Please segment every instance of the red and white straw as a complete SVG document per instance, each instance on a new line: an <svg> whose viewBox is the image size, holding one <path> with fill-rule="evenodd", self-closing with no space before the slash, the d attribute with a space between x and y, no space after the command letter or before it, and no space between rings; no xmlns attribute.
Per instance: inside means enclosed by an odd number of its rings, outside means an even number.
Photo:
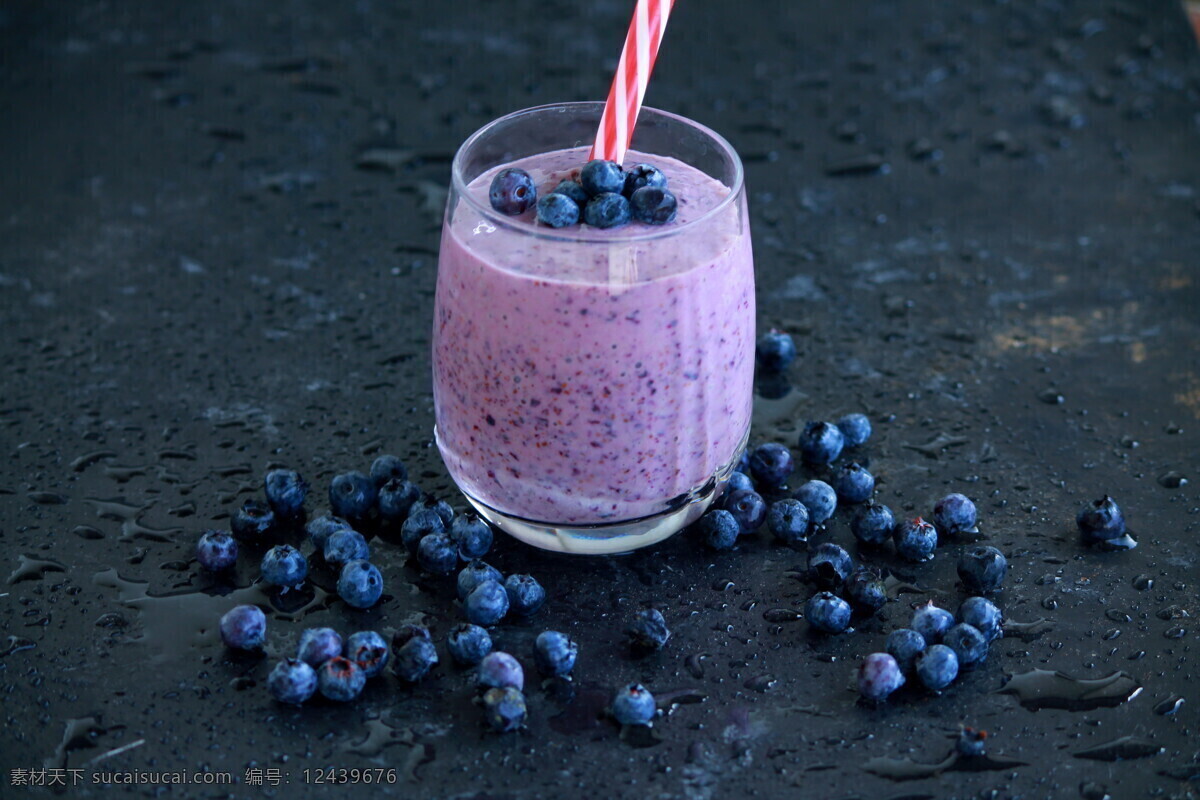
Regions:
<svg viewBox="0 0 1200 800"><path fill-rule="evenodd" d="M663 37L674 0L638 0L590 156L591 159L604 159L622 163L630 143L649 80Z"/></svg>

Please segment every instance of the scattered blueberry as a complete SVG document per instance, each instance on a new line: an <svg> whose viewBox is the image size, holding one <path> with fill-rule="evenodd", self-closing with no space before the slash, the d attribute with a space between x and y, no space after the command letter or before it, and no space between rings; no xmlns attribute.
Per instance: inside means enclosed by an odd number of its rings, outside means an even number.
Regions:
<svg viewBox="0 0 1200 800"><path fill-rule="evenodd" d="M408 682L416 682L426 676L439 661L435 646L430 639L419 636L414 636L393 652L392 670L401 679Z"/></svg>
<svg viewBox="0 0 1200 800"><path fill-rule="evenodd" d="M630 222L632 217L629 201L620 195L613 193L601 193L591 198L584 209L584 221L590 226L604 229L622 226Z"/></svg>
<svg viewBox="0 0 1200 800"><path fill-rule="evenodd" d="M847 551L839 545L829 542L825 542L818 545L809 552L808 559L809 575L818 586L831 589L840 589L853 569L854 565L851 557Z"/></svg>
<svg viewBox="0 0 1200 800"><path fill-rule="evenodd" d="M499 581L487 580L478 584L468 595L464 603L464 609L467 620L471 623L486 627L496 624L507 614L509 607L509 597L504 587Z"/></svg>
<svg viewBox="0 0 1200 800"><path fill-rule="evenodd" d="M385 454L378 457L372 463L369 474L372 481L377 488L381 488L391 481L396 480L402 482L406 481L408 477L408 470L401 460L397 456Z"/></svg>
<svg viewBox="0 0 1200 800"><path fill-rule="evenodd" d="M885 586L878 573L866 567L857 567L846 579L844 587L845 598L849 601L853 608L864 614L874 614L886 604L887 598Z"/></svg>
<svg viewBox="0 0 1200 800"><path fill-rule="evenodd" d="M391 479L380 487L378 494L378 508L381 519L391 523L402 522L406 520L414 503L418 500L421 494L420 488L410 481L399 479Z"/></svg>
<svg viewBox="0 0 1200 800"><path fill-rule="evenodd" d="M938 543L937 531L935 527L918 516L914 519L902 521L894 527L893 537L897 553L904 558L916 562L931 560Z"/></svg>
<svg viewBox="0 0 1200 800"><path fill-rule="evenodd" d="M343 567L337 585L338 595L350 606L361 609L370 608L378 602L383 592L383 580L379 569L368 561L359 559L347 562Z"/></svg>
<svg viewBox="0 0 1200 800"><path fill-rule="evenodd" d="M377 501L377 487L370 477L358 471L351 471L334 477L329 488L329 496L330 506L334 515L344 518L352 523L364 521L368 518Z"/></svg>
<svg viewBox="0 0 1200 800"><path fill-rule="evenodd" d="M819 480L811 480L800 486L794 493L793 497L805 505L809 513L810 524L815 527L821 525L833 515L837 505L837 494L829 484Z"/></svg>
<svg viewBox="0 0 1200 800"><path fill-rule="evenodd" d="M958 675L959 667L957 655L952 648L942 644L934 644L916 657L914 670L917 677L924 686L933 691L939 691L950 685Z"/></svg>
<svg viewBox="0 0 1200 800"><path fill-rule="evenodd" d="M236 513L231 520L231 529L233 534L238 540L250 544L265 544L273 538L275 530L276 518L272 508L254 499L248 499Z"/></svg>
<svg viewBox="0 0 1200 800"><path fill-rule="evenodd" d="M863 698L877 702L885 700L905 683L904 674L893 656L886 653L872 653L866 657L858 669L857 678L858 689Z"/></svg>
<svg viewBox="0 0 1200 800"><path fill-rule="evenodd" d="M580 172L580 183L583 189L592 197L605 193L621 193L625 183L625 175L620 165L613 161L594 159L586 163Z"/></svg>
<svg viewBox="0 0 1200 800"><path fill-rule="evenodd" d="M483 696L482 701L486 720L493 729L501 733L514 731L520 729L524 723L526 715L526 703L523 693L519 690L512 688L493 688L486 691Z"/></svg>
<svg viewBox="0 0 1200 800"><path fill-rule="evenodd" d="M266 618L261 609L253 605L240 605L233 608L221 617L219 627L222 640L229 648L247 650L256 650L262 647L266 634Z"/></svg>
<svg viewBox="0 0 1200 800"><path fill-rule="evenodd" d="M565 676L571 672L575 664L579 646L564 633L553 631L544 631L538 635L535 642L534 659L538 669L546 676Z"/></svg>
<svg viewBox="0 0 1200 800"><path fill-rule="evenodd" d="M674 220L677 212L677 200L673 193L667 189L647 186L636 190L629 198L628 202L632 218L645 224L652 225L664 225Z"/></svg>
<svg viewBox="0 0 1200 800"><path fill-rule="evenodd" d="M834 634L844 632L849 625L851 615L851 607L846 601L827 591L822 591L814 595L808 600L806 605L805 616L812 628L827 633Z"/></svg>
<svg viewBox="0 0 1200 800"><path fill-rule="evenodd" d="M316 669L319 689L323 696L333 701L348 702L359 696L365 685L366 677L362 669L354 662L344 657L338 656L324 662Z"/></svg>
<svg viewBox="0 0 1200 800"><path fill-rule="evenodd" d="M1003 616L1000 608L986 598L978 596L972 596L963 601L959 608L958 615L960 622L970 625L980 631L989 642L1003 636Z"/></svg>
<svg viewBox="0 0 1200 800"><path fill-rule="evenodd" d="M1076 518L1077 525L1085 542L1092 543L1120 538L1126 531L1126 524L1121 510L1113 498L1106 495L1086 506L1079 512Z"/></svg>
<svg viewBox="0 0 1200 800"><path fill-rule="evenodd" d="M733 547L740 532L740 527L737 521L729 511L722 509L709 509L696 523L696 530L706 545L715 550L727 550Z"/></svg>
<svg viewBox="0 0 1200 800"><path fill-rule="evenodd" d="M442 533L446 531L446 524L435 511L425 508L418 509L415 503L401 528L401 535L402 541L407 550L413 555L417 553L420 543L425 536L436 533Z"/></svg>
<svg viewBox="0 0 1200 800"><path fill-rule="evenodd" d="M479 559L474 559L460 570L456 583L457 593L460 600L464 600L480 583L491 580L503 583L503 575L494 567Z"/></svg>
<svg viewBox="0 0 1200 800"><path fill-rule="evenodd" d="M962 493L951 493L940 500L934 505L933 522L941 535L951 536L967 532L974 528L977 520L977 512L975 504Z"/></svg>
<svg viewBox="0 0 1200 800"><path fill-rule="evenodd" d="M455 515L452 507L445 501L431 494L426 493L414 505L410 511L411 514L424 510L432 511L440 517L447 530L451 524Z"/></svg>
<svg viewBox="0 0 1200 800"><path fill-rule="evenodd" d="M872 504L861 507L852 520L850 526L855 539L861 544L875 546L881 545L892 538L895 525L894 516L888 506L879 504Z"/></svg>
<svg viewBox="0 0 1200 800"><path fill-rule="evenodd" d="M910 627L922 636L928 644L939 643L945 632L955 624L954 616L951 612L936 606L931 601L916 609L910 623Z"/></svg>
<svg viewBox="0 0 1200 800"><path fill-rule="evenodd" d="M460 558L467 561L480 558L488 553L493 543L494 536L491 526L479 516L473 513L466 513L455 517L452 521L449 530L450 536L457 546Z"/></svg>
<svg viewBox="0 0 1200 800"><path fill-rule="evenodd" d="M755 490L755 486L749 475L740 471L733 471L728 478L724 493L726 497L736 491L743 490Z"/></svg>
<svg viewBox="0 0 1200 800"><path fill-rule="evenodd" d="M869 499L875 487L875 480L872 474L857 463L853 462L842 467L835 476L833 485L838 496L839 500L849 503L862 503Z"/></svg>
<svg viewBox="0 0 1200 800"><path fill-rule="evenodd" d="M852 413L844 416L837 421L837 426L843 435L844 447L851 448L861 446L869 439L872 433L872 427L868 417L861 413Z"/></svg>
<svg viewBox="0 0 1200 800"><path fill-rule="evenodd" d="M299 705L311 698L317 689L318 680L316 672L310 665L297 659L288 658L276 664L268 676L267 687L274 698L280 702Z"/></svg>
<svg viewBox="0 0 1200 800"><path fill-rule="evenodd" d="M364 560L369 559L370 549L364 537L352 529L340 529L332 532L325 541L323 552L324 559L330 566L339 566L354 560Z"/></svg>
<svg viewBox="0 0 1200 800"><path fill-rule="evenodd" d="M521 616L531 615L540 609L546 600L546 593L543 587L533 576L526 574L511 574L504 580L504 587L509 599L509 609L515 614Z"/></svg>
<svg viewBox="0 0 1200 800"><path fill-rule="evenodd" d="M486 688L512 688L523 691L524 683L524 674L520 663L510 654L500 651L494 651L484 656L477 669L476 680L478 686Z"/></svg>
<svg viewBox="0 0 1200 800"><path fill-rule="evenodd" d="M331 658L341 655L343 651L343 640L336 630L326 627L305 629L301 635L297 651L297 658L313 667L317 667Z"/></svg>
<svg viewBox="0 0 1200 800"><path fill-rule="evenodd" d="M784 445L777 443L766 443L754 448L750 455L749 464L754 480L766 486L779 486L784 485L794 469L794 459L789 449Z"/></svg>
<svg viewBox="0 0 1200 800"><path fill-rule="evenodd" d="M553 193L563 194L575 202L577 206L581 209L586 205L589 199L589 195L579 182L568 180L563 180L554 188Z"/></svg>
<svg viewBox="0 0 1200 800"><path fill-rule="evenodd" d="M798 500L789 498L776 501L769 507L766 521L768 528L775 538L794 549L803 549L807 542L809 523L809 513L807 507Z"/></svg>
<svg viewBox="0 0 1200 800"><path fill-rule="evenodd" d="M844 445L844 436L837 426L829 422L817 421L807 423L799 438L799 446L802 458L806 463L815 464L828 464L836 460L841 453Z"/></svg>
<svg viewBox="0 0 1200 800"><path fill-rule="evenodd" d="M458 663L465 666L472 666L478 664L492 649L492 640L485 628L469 623L461 623L452 628L447 639L447 647L452 658Z"/></svg>
<svg viewBox="0 0 1200 800"><path fill-rule="evenodd" d="M988 640L979 630L966 623L959 623L948 630L943 637L943 644L955 651L960 667L967 667L975 665L985 660L988 654Z"/></svg>
<svg viewBox="0 0 1200 800"><path fill-rule="evenodd" d="M542 223L553 228L561 228L574 225L579 221L581 210L579 205L572 199L564 194L550 193L540 198L537 203L537 219Z"/></svg>
<svg viewBox="0 0 1200 800"><path fill-rule="evenodd" d="M267 473L264 480L265 495L269 505L278 517L298 517L303 511L304 503L309 491L309 485L295 470L275 469Z"/></svg>
<svg viewBox="0 0 1200 800"><path fill-rule="evenodd" d="M631 647L636 651L654 651L662 649L670 638L671 633L662 614L657 609L652 608L639 611L624 631L630 640Z"/></svg>
<svg viewBox="0 0 1200 800"><path fill-rule="evenodd" d="M201 567L210 571L221 571L233 566L236 562L238 551L238 546L236 541L230 533L217 530L208 530L203 533L198 541L196 549L196 558Z"/></svg>
<svg viewBox="0 0 1200 800"><path fill-rule="evenodd" d="M668 184L667 177L660 169L648 164L638 164L625 172L624 183L621 191L626 197L630 197L639 189L645 187L652 187L666 190Z"/></svg>
<svg viewBox="0 0 1200 800"><path fill-rule="evenodd" d="M956 742L956 751L959 755L967 757L976 757L985 755L987 732L983 730L977 730L970 727L963 727Z"/></svg>
<svg viewBox="0 0 1200 800"><path fill-rule="evenodd" d="M741 534L753 533L762 525L767 513L767 506L763 499L757 492L742 490L733 493L726 497L724 503L724 509L733 516Z"/></svg>
<svg viewBox="0 0 1200 800"><path fill-rule="evenodd" d="M353 530L348 522L327 512L308 521L305 527L305 531L318 550L323 551L329 536L334 532L340 530Z"/></svg>
<svg viewBox="0 0 1200 800"><path fill-rule="evenodd" d="M263 557L260 568L262 579L268 583L277 586L287 588L299 586L307 578L308 564L303 555L293 546L284 544L275 546L269 549Z"/></svg>
<svg viewBox="0 0 1200 800"><path fill-rule="evenodd" d="M417 562L423 570L436 574L449 574L454 571L458 564L458 548L447 533L429 533L420 540L417 552Z"/></svg>
<svg viewBox="0 0 1200 800"><path fill-rule="evenodd" d="M406 623L393 631L391 649L394 652L412 639L417 638L432 641L432 635L427 627L422 626L410 623Z"/></svg>
<svg viewBox="0 0 1200 800"><path fill-rule="evenodd" d="M788 333L772 329L757 340L755 352L757 362L760 368L767 372L782 372L793 362L797 354L797 350L792 337Z"/></svg>
<svg viewBox="0 0 1200 800"><path fill-rule="evenodd" d="M958 576L969 593L982 595L991 593L1000 589L1006 575L1008 566L1006 557L996 547L980 545L968 548L961 554L957 563Z"/></svg>
<svg viewBox="0 0 1200 800"><path fill-rule="evenodd" d="M917 631L907 628L900 628L891 632L886 639L885 649L894 658L905 673L911 672L914 666L916 657L925 650L927 645L925 638Z"/></svg>
<svg viewBox="0 0 1200 800"><path fill-rule="evenodd" d="M374 631L359 631L350 635L346 641L346 657L357 664L368 679L381 674L389 660L390 653L387 643L381 635Z"/></svg>
<svg viewBox="0 0 1200 800"><path fill-rule="evenodd" d="M612 703L612 715L619 724L626 725L650 725L656 713L656 704L653 696L646 688L639 684L631 684L618 691Z"/></svg>
<svg viewBox="0 0 1200 800"><path fill-rule="evenodd" d="M523 213L535 204L537 197L536 188L531 177L525 170L510 167L500 170L491 181L489 192L489 199L493 209L510 217Z"/></svg>

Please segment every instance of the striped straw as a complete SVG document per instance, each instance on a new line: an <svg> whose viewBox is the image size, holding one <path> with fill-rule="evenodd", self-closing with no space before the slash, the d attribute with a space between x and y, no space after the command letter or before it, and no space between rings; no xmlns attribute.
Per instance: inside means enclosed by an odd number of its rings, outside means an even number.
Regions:
<svg viewBox="0 0 1200 800"><path fill-rule="evenodd" d="M605 106L595 141L589 159L601 158L622 163L630 143L649 80L665 30L674 0L638 0Z"/></svg>

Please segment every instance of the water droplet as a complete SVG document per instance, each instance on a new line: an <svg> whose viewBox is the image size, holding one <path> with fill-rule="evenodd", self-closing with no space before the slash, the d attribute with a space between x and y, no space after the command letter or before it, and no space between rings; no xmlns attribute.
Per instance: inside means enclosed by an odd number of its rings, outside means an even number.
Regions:
<svg viewBox="0 0 1200 800"><path fill-rule="evenodd" d="M1147 740L1132 736L1126 736L1073 754L1078 758L1111 762L1143 758L1154 756L1164 751L1162 747Z"/></svg>
<svg viewBox="0 0 1200 800"><path fill-rule="evenodd" d="M1163 716L1172 715L1181 708L1185 701L1183 697L1174 694L1154 705L1153 709L1155 714Z"/></svg>
<svg viewBox="0 0 1200 800"><path fill-rule="evenodd" d="M803 619L803 615L800 612L793 609L781 608L775 608L764 611L763 618L769 622L789 622Z"/></svg>
<svg viewBox="0 0 1200 800"><path fill-rule="evenodd" d="M1012 676L998 693L1014 695L1022 706L1031 710L1049 708L1078 711L1117 706L1132 699L1142 692L1142 686L1134 677L1120 670L1100 679L1078 679L1059 671L1035 669L1030 671Z"/></svg>
<svg viewBox="0 0 1200 800"><path fill-rule="evenodd" d="M1188 479L1182 474L1174 470L1172 470L1162 474L1157 478L1157 482L1165 488L1174 489L1187 485Z"/></svg>

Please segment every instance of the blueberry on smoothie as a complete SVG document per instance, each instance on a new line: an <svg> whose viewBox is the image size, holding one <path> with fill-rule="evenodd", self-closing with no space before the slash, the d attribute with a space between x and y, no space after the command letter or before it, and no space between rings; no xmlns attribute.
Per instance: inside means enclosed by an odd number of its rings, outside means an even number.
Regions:
<svg viewBox="0 0 1200 800"><path fill-rule="evenodd" d="M563 194L551 193L538 200L537 205L537 218L539 222L553 228L562 228L576 224L580 217L580 207L575 201Z"/></svg>
<svg viewBox="0 0 1200 800"><path fill-rule="evenodd" d="M580 183L583 189L592 197L606 193L615 193L620 195L625 186L625 175L620 165L613 161L595 159L586 163L580 172Z"/></svg>
<svg viewBox="0 0 1200 800"><path fill-rule="evenodd" d="M660 169L648 164L639 164L626 171L622 193L627 197L631 197L638 190L645 187L650 187L662 189L666 189L668 184L666 175Z"/></svg>
<svg viewBox="0 0 1200 800"><path fill-rule="evenodd" d="M646 186L637 190L630 196L629 201L632 217L636 220L645 224L654 225L661 225L674 221L677 210L677 201L674 195L667 189Z"/></svg>
<svg viewBox="0 0 1200 800"><path fill-rule="evenodd" d="M590 198L588 194L581 184L575 181L567 180L563 180L554 188L552 193L564 195L573 200L580 209L584 207Z"/></svg>
<svg viewBox="0 0 1200 800"><path fill-rule="evenodd" d="M590 226L604 229L623 226L631 221L632 217L629 201L619 194L607 192L595 196L590 200L584 210L584 221Z"/></svg>
<svg viewBox="0 0 1200 800"><path fill-rule="evenodd" d="M523 169L510 167L500 170L493 179L489 191L489 200L495 210L505 215L516 216L526 211L536 203L537 193L531 176Z"/></svg>

